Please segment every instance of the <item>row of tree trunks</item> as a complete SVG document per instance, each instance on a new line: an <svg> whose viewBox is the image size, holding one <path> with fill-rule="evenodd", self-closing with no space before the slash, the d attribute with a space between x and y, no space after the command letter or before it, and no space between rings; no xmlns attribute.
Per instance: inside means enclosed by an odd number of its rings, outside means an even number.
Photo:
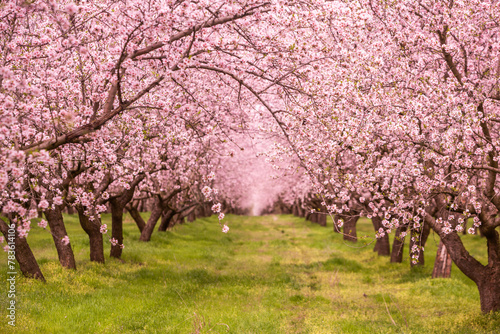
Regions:
<svg viewBox="0 0 500 334"><path fill-rule="evenodd" d="M306 217L306 211L303 207L302 209L302 201L299 199L297 199L291 207L291 212L294 216L301 217Z"/></svg>
<svg viewBox="0 0 500 334"><path fill-rule="evenodd" d="M310 220L311 222L319 224L321 226L326 226L327 224L327 217L326 213L322 212L314 212L309 215L308 214L307 220Z"/></svg>

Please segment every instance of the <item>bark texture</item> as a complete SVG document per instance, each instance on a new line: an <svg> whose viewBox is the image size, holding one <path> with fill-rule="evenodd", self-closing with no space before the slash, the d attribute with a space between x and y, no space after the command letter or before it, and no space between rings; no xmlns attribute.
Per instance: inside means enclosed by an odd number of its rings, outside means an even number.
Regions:
<svg viewBox="0 0 500 334"><path fill-rule="evenodd" d="M59 261L62 266L69 269L76 269L76 264L73 251L70 242L66 245L61 241L67 234L64 223L62 212L62 208L59 206L55 206L53 210L48 208L45 212L45 215L49 226L58 255Z"/></svg>
<svg viewBox="0 0 500 334"><path fill-rule="evenodd" d="M435 261L432 276L432 278L449 278L451 274L452 260L446 248L446 247L441 240L438 247Z"/></svg>
<svg viewBox="0 0 500 334"><path fill-rule="evenodd" d="M146 242L150 241L153 232L159 218L160 218L163 211L162 203L161 199L157 198L156 197L155 202L155 203L150 216L144 228L141 233L140 239L138 240Z"/></svg>
<svg viewBox="0 0 500 334"><path fill-rule="evenodd" d="M103 244L103 239L102 235L100 231L100 220L96 217L92 222L88 217L84 215L84 209L81 207L77 207L78 214L79 216L80 224L89 237L90 247L90 260L94 262L105 263Z"/></svg>

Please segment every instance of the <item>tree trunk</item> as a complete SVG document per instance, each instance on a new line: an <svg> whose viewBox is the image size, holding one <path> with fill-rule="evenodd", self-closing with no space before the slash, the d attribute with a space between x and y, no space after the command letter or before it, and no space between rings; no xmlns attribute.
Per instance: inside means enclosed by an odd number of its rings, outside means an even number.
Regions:
<svg viewBox="0 0 500 334"><path fill-rule="evenodd" d="M480 279L477 283L478 288L480 297L480 303L482 312L486 313L493 312L500 312L500 271L498 266L496 267L485 267L485 271Z"/></svg>
<svg viewBox="0 0 500 334"><path fill-rule="evenodd" d="M390 254L390 245L389 236L386 232L383 237L379 238L376 239L376 242L373 251L378 252L379 257L380 256L389 256ZM380 228L383 228L382 222L382 218L378 216L374 216L372 219L372 223L376 233L377 232L378 232Z"/></svg>
<svg viewBox="0 0 500 334"><path fill-rule="evenodd" d="M123 236L123 212L124 206L116 199L110 200L112 219L112 238L116 239L118 243L115 245L111 244L110 256L116 258L120 259L122 254Z"/></svg>
<svg viewBox="0 0 500 334"><path fill-rule="evenodd" d="M171 226L176 226L174 225L182 224L182 219L180 213L178 213L174 215L172 219Z"/></svg>
<svg viewBox="0 0 500 334"><path fill-rule="evenodd" d="M312 215L310 211L307 211L304 216L305 220L307 221L311 221L311 215Z"/></svg>
<svg viewBox="0 0 500 334"><path fill-rule="evenodd" d="M357 239L356 224L359 218L359 216L346 216L345 219L343 229L344 233L343 238L345 240L353 242L357 242Z"/></svg>
<svg viewBox="0 0 500 334"><path fill-rule="evenodd" d="M89 237L90 247L90 260L94 262L103 263L105 262L103 244L103 237L100 231L100 220L96 217L92 222L88 217L84 215L84 210L81 206L77 208L80 224Z"/></svg>
<svg viewBox="0 0 500 334"><path fill-rule="evenodd" d="M137 208L137 207L130 205L129 204L126 208L135 222L141 233L142 233L146 224L140 213Z"/></svg>
<svg viewBox="0 0 500 334"><path fill-rule="evenodd" d="M449 278L451 274L452 260L441 239L438 247L432 275L432 278Z"/></svg>
<svg viewBox="0 0 500 334"><path fill-rule="evenodd" d="M212 213L211 207L209 203L204 203L206 204L203 204L204 217L211 217ZM230 214L232 210L233 211L232 207L228 207L230 208L230 212L229 212Z"/></svg>
<svg viewBox="0 0 500 334"><path fill-rule="evenodd" d="M195 210L192 210L187 216L187 218L188 222L192 222L196 220L196 217Z"/></svg>
<svg viewBox="0 0 500 334"><path fill-rule="evenodd" d="M66 245L61 241L67 234L64 223L61 206L55 206L54 210L48 209L45 211L45 215L48 222L55 246L57 251L60 264L64 267L70 269L76 269L76 264L73 251L70 242Z"/></svg>
<svg viewBox="0 0 500 334"><path fill-rule="evenodd" d="M318 213L318 224L321 226L326 227L327 225L327 214L325 213Z"/></svg>
<svg viewBox="0 0 500 334"><path fill-rule="evenodd" d="M410 248L410 255L412 254L411 250L414 244L416 244L420 249L419 253L418 254L417 263L413 263L413 261L410 261L411 267L418 265L424 266L423 265L425 264L424 249L425 244L430 232L430 225L426 223L424 223L422 229L418 235L418 242L414 242L412 237L410 240L409 246Z"/></svg>
<svg viewBox="0 0 500 334"><path fill-rule="evenodd" d="M165 211L162 215L162 219L159 227L158 230L159 231L165 232L171 225L173 216L174 216L176 212L172 210L168 210L165 214Z"/></svg>
<svg viewBox="0 0 500 334"><path fill-rule="evenodd" d="M67 213L73 215L71 214L75 214L75 210L74 209L71 205L67 205L66 207Z"/></svg>
<svg viewBox="0 0 500 334"><path fill-rule="evenodd" d="M484 223L481 227L487 240L488 258L488 265L484 266L473 257L470 254L465 248L458 234L454 232L448 234L444 233L442 224L436 223L435 219L430 215L426 215L425 219L439 235L455 265L478 286L481 308L482 312L487 313L500 311L500 244L499 235L494 226L488 226ZM488 220L489 218L483 211L481 219Z"/></svg>
<svg viewBox="0 0 500 334"><path fill-rule="evenodd" d="M142 241L146 242L150 241L153 232L157 222L160 217L162 213L163 209L161 206L161 200L157 199L156 198L155 203L149 219L142 232L139 240Z"/></svg>
<svg viewBox="0 0 500 334"><path fill-rule="evenodd" d="M15 249L8 252L8 256L15 255L16 260L19 265L19 269L25 277L38 279L45 282L45 279L34 256L26 239L18 236L17 228L16 224L10 221L11 225L7 225L3 219L0 219L0 229L5 238L8 244L9 240L9 236L14 235L14 243ZM8 270L14 272L16 270Z"/></svg>
<svg viewBox="0 0 500 334"><path fill-rule="evenodd" d="M391 255L391 259L390 262L393 263L401 263L403 258L403 253L404 243L405 237L401 237L401 233L406 232L406 226L401 226L396 229Z"/></svg>

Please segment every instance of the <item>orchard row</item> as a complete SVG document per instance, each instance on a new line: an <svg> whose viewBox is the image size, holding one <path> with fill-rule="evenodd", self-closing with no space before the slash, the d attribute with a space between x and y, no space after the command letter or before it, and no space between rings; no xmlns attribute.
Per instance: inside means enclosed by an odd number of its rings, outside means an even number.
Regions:
<svg viewBox="0 0 500 334"><path fill-rule="evenodd" d="M76 210L90 239L92 260L103 261L103 234L109 228L100 223L100 212L112 210L111 255L119 258L124 246L121 229L124 209L134 215L144 241L149 239L160 216L162 228L190 213L205 215L216 211L224 232L223 212L251 207L256 214L277 199L300 210L316 210L333 216L349 235L356 216L373 218L380 245L388 233L411 234L413 261L418 262L421 246L429 229L435 230L456 266L478 285L483 312L500 310L499 180L500 118L500 5L499 1L379 1L375 0L286 2L277 0L205 1L150 0L125 2L106 0L81 3L48 1L24 2L8 1L0 4L0 119L0 191L1 229L5 235L9 224L16 224L18 262L26 261L25 273L42 278L27 242L31 219L44 212L63 265L74 268L69 237L65 234L62 210ZM489 264L483 265L467 252L458 234L470 229L485 236ZM145 201L152 212L149 222L141 222L136 205Z"/></svg>

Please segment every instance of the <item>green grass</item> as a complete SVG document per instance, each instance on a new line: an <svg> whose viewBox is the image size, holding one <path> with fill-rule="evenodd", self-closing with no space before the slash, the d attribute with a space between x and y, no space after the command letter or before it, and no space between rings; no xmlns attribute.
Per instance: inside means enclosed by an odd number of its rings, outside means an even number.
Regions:
<svg viewBox="0 0 500 334"><path fill-rule="evenodd" d="M477 287L454 266L451 279L430 279L438 239L431 234L426 249L426 267L411 270L406 249L403 264L390 264L388 258L379 258L372 250L373 244L363 247L371 238L362 239L355 245L343 243L341 235L332 233L331 221L327 229L291 216L240 217L228 215L226 219L231 229L228 234L222 234L214 217L175 227L171 232L154 233L151 243L139 242L139 232L128 215L124 225L125 247L122 262L108 258L105 265L89 263L88 238L81 229L75 216L66 216L67 227L77 260L78 271L64 270L60 267L50 234L36 227L30 232L29 241L47 280L46 284L17 276L17 327L13 330L7 325L6 314L7 293L0 293L1 313L0 333L293 333L494 333L500 328L500 315L481 315ZM484 263L486 259L484 240L477 236L468 236L463 238L472 254ZM358 222L358 235L372 235L374 230L367 219ZM0 270L5 274L7 259L5 253L0 253ZM110 225L108 215L103 220ZM110 245L106 243L106 254Z"/></svg>

